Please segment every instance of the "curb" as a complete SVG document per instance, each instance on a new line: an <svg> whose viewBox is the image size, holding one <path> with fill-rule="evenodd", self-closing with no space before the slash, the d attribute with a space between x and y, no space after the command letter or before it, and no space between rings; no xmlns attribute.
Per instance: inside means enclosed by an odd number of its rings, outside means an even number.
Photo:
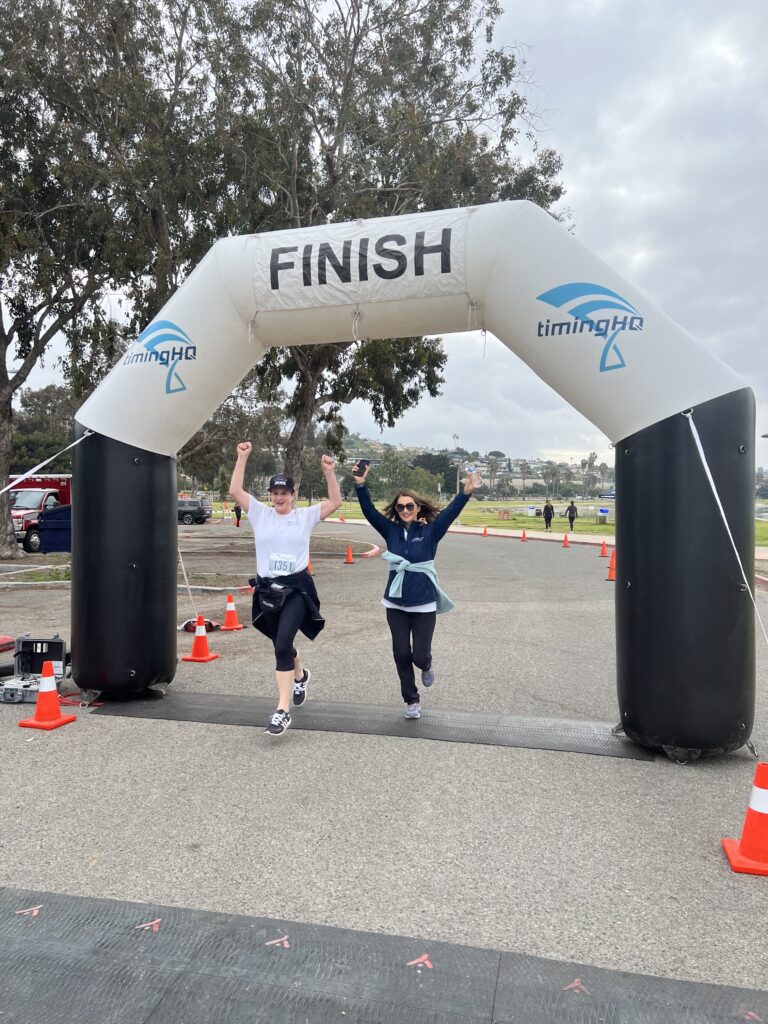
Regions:
<svg viewBox="0 0 768 1024"><path fill-rule="evenodd" d="M499 531L488 528L487 537L522 540L521 531ZM602 547L603 539L582 539L575 534L567 533L570 542L577 545ZM483 536L481 527L450 527L447 533L459 533L467 535ZM548 536L537 536L532 534L526 536L526 541L536 541L563 544L560 534ZM606 537L605 542L608 547L615 547L615 539ZM562 531L563 535L568 531Z"/></svg>
<svg viewBox="0 0 768 1024"><path fill-rule="evenodd" d="M487 537L521 540L521 531L501 530L488 527ZM483 527L460 527L450 526L447 532L469 535L482 536ZM583 539L578 535L569 533L569 540L576 544L601 547L603 538L591 540ZM364 526L369 525L365 519L359 520L346 520L342 523L336 518L328 517L324 522L328 523L332 522L347 526L352 525ZM555 536L538 536L528 535L526 541L534 541L562 543L562 540ZM615 547L615 538L606 537L605 541L608 547ZM367 557L374 557L372 553ZM359 557L366 557L364 554Z"/></svg>

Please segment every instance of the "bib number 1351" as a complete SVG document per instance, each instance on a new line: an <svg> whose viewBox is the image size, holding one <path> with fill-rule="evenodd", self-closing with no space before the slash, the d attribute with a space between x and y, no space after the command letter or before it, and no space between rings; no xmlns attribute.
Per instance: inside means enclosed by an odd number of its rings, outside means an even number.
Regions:
<svg viewBox="0 0 768 1024"><path fill-rule="evenodd" d="M293 572L296 564L296 556L285 554L274 553L270 555L269 566L271 573L287 573L289 574Z"/></svg>

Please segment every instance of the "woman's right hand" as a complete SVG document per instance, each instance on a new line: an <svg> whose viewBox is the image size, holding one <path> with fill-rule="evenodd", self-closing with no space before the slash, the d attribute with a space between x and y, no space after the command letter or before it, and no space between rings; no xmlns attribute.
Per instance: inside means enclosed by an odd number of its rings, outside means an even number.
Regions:
<svg viewBox="0 0 768 1024"><path fill-rule="evenodd" d="M370 470L370 464L366 466L362 474L358 474L358 464L356 463L352 468L352 475L356 484L364 484Z"/></svg>
<svg viewBox="0 0 768 1024"><path fill-rule="evenodd" d="M237 458L248 458L252 450L252 443L248 441L238 443L237 448Z"/></svg>

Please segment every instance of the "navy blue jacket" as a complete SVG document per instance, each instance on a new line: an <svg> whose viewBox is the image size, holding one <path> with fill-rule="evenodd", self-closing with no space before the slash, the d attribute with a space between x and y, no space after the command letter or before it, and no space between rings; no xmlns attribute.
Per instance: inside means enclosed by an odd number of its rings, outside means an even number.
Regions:
<svg viewBox="0 0 768 1024"><path fill-rule="evenodd" d="M388 551L406 558L411 562L428 561L434 559L438 544L452 523L458 516L469 500L469 495L459 492L447 507L441 511L432 523L424 525L415 521L406 529L400 520L392 521L376 510L366 485L356 485L356 492L364 517L385 540ZM401 598L389 597L389 589L395 577L394 569L389 575L384 596L395 605L413 606L435 601L437 595L431 580L423 573L405 572Z"/></svg>

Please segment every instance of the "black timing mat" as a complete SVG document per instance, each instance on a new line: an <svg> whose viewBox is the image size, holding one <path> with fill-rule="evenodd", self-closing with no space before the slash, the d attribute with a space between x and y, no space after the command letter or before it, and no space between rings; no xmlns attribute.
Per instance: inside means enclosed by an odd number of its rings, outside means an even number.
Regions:
<svg viewBox="0 0 768 1024"><path fill-rule="evenodd" d="M768 993L700 983L683 982L440 942L178 908L0 888L0 1020L5 1024L326 1024L681 1024L768 1020Z"/></svg>
<svg viewBox="0 0 768 1024"><path fill-rule="evenodd" d="M292 729L390 736L582 753L653 761L655 756L653 752L632 742L624 736L613 736L609 724L584 721L426 710L420 720L406 721L399 705L384 706L312 702L292 711ZM274 708L274 703L265 699L228 695L172 691L164 697L148 694L136 700L119 700L93 710L97 714L264 728Z"/></svg>

